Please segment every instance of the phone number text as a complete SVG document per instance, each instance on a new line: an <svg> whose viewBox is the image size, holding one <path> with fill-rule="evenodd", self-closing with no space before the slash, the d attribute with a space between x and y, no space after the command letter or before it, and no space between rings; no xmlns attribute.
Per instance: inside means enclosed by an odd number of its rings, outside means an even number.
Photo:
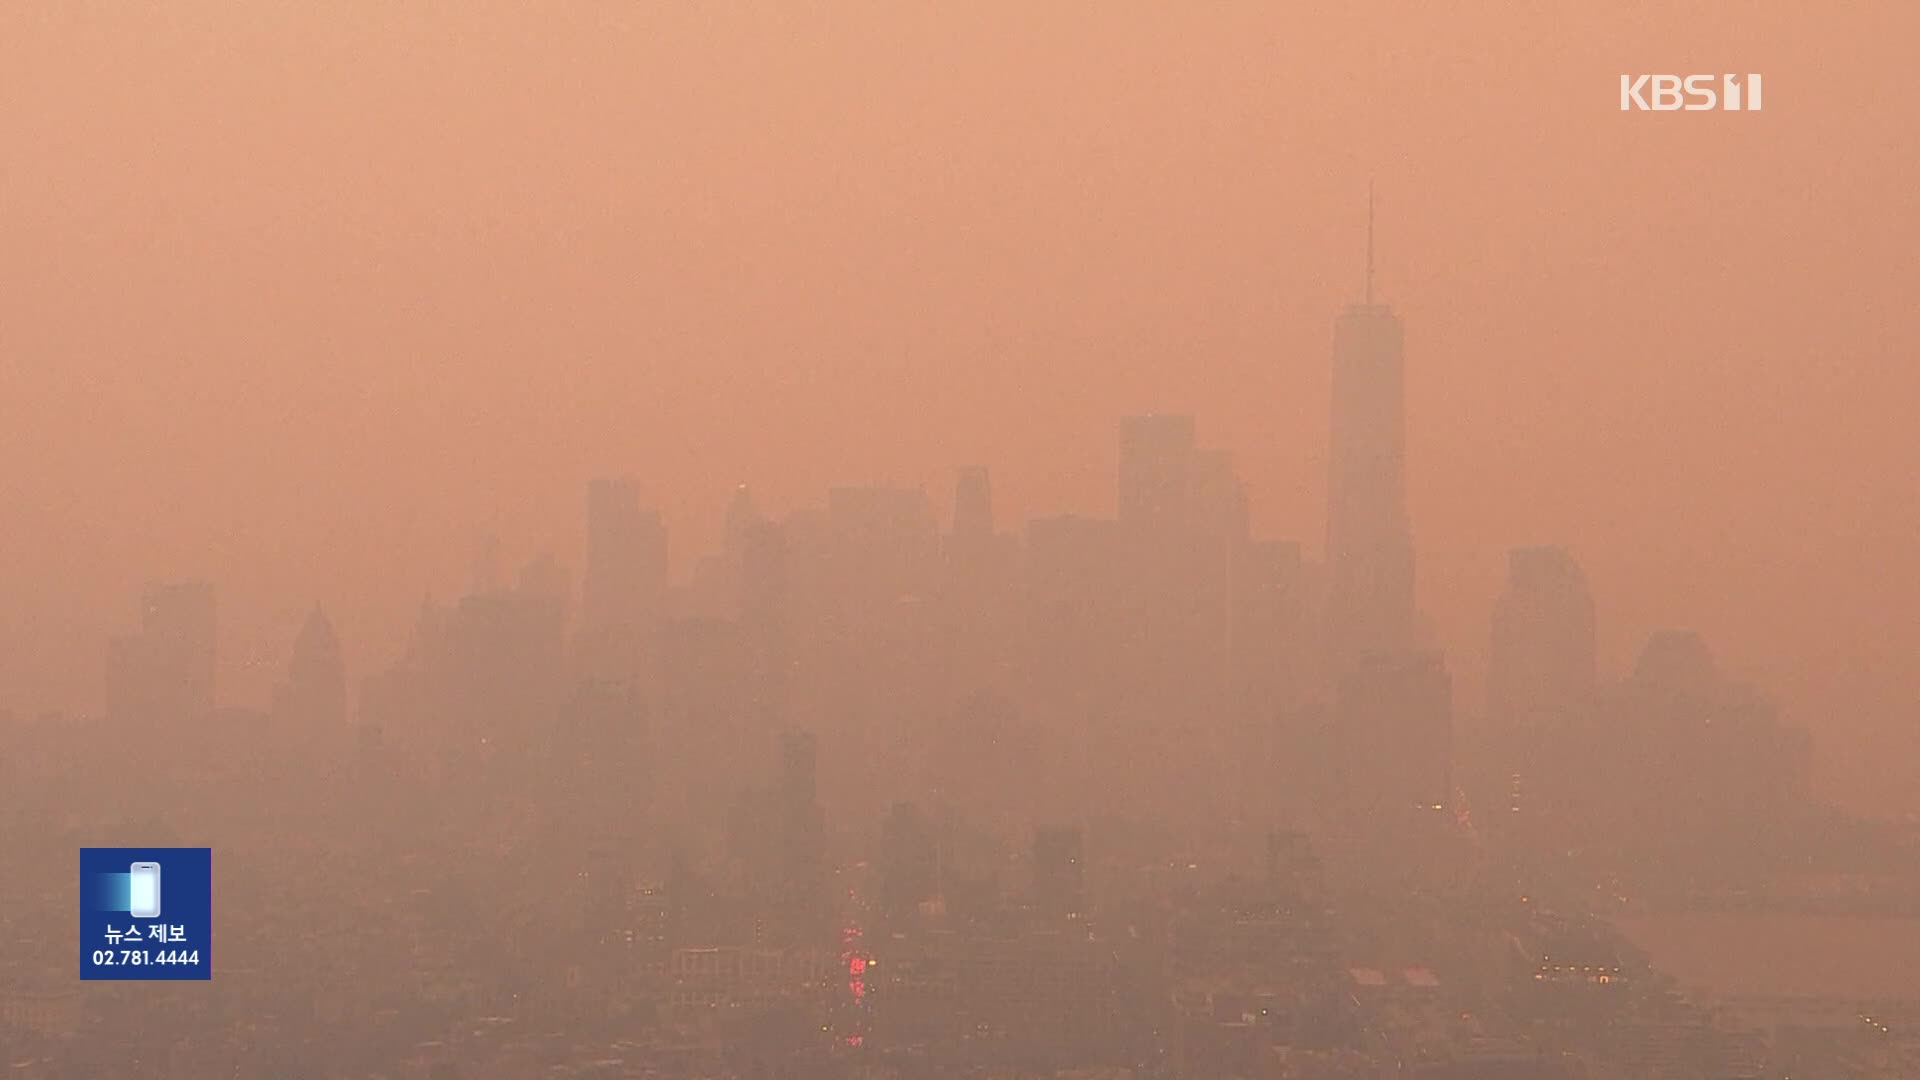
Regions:
<svg viewBox="0 0 1920 1080"><path fill-rule="evenodd" d="M197 966L199 962L199 950L95 950L92 954L92 963L96 966L190 965Z"/></svg>

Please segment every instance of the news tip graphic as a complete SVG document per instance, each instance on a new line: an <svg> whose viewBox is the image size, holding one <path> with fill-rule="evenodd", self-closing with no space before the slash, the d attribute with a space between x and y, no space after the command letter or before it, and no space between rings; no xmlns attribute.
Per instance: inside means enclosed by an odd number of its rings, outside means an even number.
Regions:
<svg viewBox="0 0 1920 1080"><path fill-rule="evenodd" d="M208 980L211 976L211 848L81 848L80 853L80 975L83 980Z"/></svg>

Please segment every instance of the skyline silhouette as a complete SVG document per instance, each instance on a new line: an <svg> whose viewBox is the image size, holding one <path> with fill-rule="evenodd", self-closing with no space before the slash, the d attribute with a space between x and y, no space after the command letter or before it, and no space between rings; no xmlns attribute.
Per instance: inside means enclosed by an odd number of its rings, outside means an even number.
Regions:
<svg viewBox="0 0 1920 1080"><path fill-rule="evenodd" d="M837 482L945 488L960 464L993 465L1003 518L1110 511L1114 417L1159 410L1194 416L1246 477L1256 531L1317 543L1325 498L1328 314L1364 295L1365 188L1378 182L1377 294L1408 319L1409 510L1423 553L1419 591L1473 703L1507 546L1572 544L1604 600L1601 666L1623 672L1652 628L1689 621L1823 733L1822 788L1882 810L1911 811L1920 591L1907 402L1920 395L1913 324L1916 150L1888 136L1913 109L1896 47L1914 12L1876 3L1811 18L1789 5L1709 4L1650 11L1590 5L1556 19L1488 1L1376 20L1364 13L1229 6L1185 17L1124 7L1036 14L1013 36L986 15L852 6L844 23L777 8L711 14L494 11L458 25L427 12L271 12L236 19L17 7L0 16L14 166L0 180L8 231L0 315L0 498L25 522L5 549L0 682L15 713L100 709L98 653L143 581L205 576L223 584L224 686L264 703L281 654L313 602L326 600L356 672L403 644L419 591L462 589L474 538L491 531L515 559L546 548L579 565L577 493L596 474L640 476L682 551L719 544L726 493L745 480L770 514L794 511ZM1766 112L1671 117L1618 111L1617 76L1671 58L1769 75Z"/></svg>
<svg viewBox="0 0 1920 1080"><path fill-rule="evenodd" d="M355 709L337 632L319 604L307 616L269 710L238 708L214 694L218 650L214 585L205 581L151 584L143 590L140 634L113 638L106 652L107 724L180 728L249 714L290 738L341 739L349 712L364 738L407 746L457 775L539 749L582 722L652 743L663 775L802 728L848 747L828 776L843 801L866 769L888 774L871 792L911 798L918 758L945 723L971 723L982 707L1016 716L1052 750L1083 815L1107 806L1120 790L1171 819L1271 817L1333 829L1431 811L1532 837L1575 834L1578 819L1618 816L1605 790L1629 777L1677 767L1672 782L1700 786L1711 804L1737 790L1755 814L1809 803L1813 741L1756 685L1726 674L1710 643L1689 627L1655 627L1628 673L1598 676L1596 602L1577 557L1560 545L1510 548L1508 589L1488 610L1491 646L1485 708L1461 706L1449 655L1414 600L1416 546L1407 516L1403 324L1390 305L1374 302L1374 190L1368 185L1365 300L1335 319L1325 548L1317 560L1296 540L1257 536L1231 452L1202 447L1194 416L1155 412L1120 419L1114 515L1049 514L999 532L989 467L960 466L944 528L924 488L837 485L821 507L768 517L746 483L734 488L722 543L674 581L671 533L632 476L595 477L587 487L584 573L540 550L514 573L492 533L479 538L468 587L439 601L428 591L405 649L363 675ZM1731 808L1718 804L1689 828L1708 828ZM1675 808L1654 802L1653 819L1676 823ZM679 795L689 811L704 797L691 787Z"/></svg>
<svg viewBox="0 0 1920 1080"><path fill-rule="evenodd" d="M1407 522L1401 321L1389 304L1373 302L1375 193L1370 182L1366 195L1366 295L1334 319L1331 468L1323 547L1316 553L1290 535L1259 540L1286 545L1325 579L1327 649L1321 690L1337 694L1336 670L1354 665L1363 653L1420 649L1455 656L1413 599L1414 535ZM781 520L762 515L749 482L736 485L716 550L693 553L676 544L658 506L642 497L646 486L631 474L591 479L579 578L550 546L524 552L527 574L552 574L570 679L593 672L595 652L644 649L635 639L619 643L607 605L644 606L663 619L712 615L735 601L718 599L718 559L737 560L758 523ZM1153 530L1186 515L1205 512L1197 501L1207 482L1185 470L1216 462L1243 532L1252 507L1230 450L1198 451L1196 417L1151 412L1121 422L1116 512L1107 519ZM1011 546L1008 553L1025 558L1033 528L1054 516L1043 511L1005 531L994 529L993 471L986 465L955 467L952 511L941 519L923 485L891 489L925 504L928 528L963 550L969 542ZM147 705L179 719L219 706L278 710L285 692L271 643L253 643L238 670L225 648L208 657L240 689L215 701L211 672L197 673L184 693L199 705ZM309 703L308 710L364 722L361 683L378 677L403 648L382 657L365 654L349 680L323 596L310 607L291 650L295 667L338 666L351 686L344 702ZM459 560L443 559L437 581L454 580L453 588L422 587L428 603L491 594L511 578L496 532L474 534L475 557L464 588L446 570ZM1500 663L1497 653L1484 655L1483 666L1462 673L1459 659L1443 660L1453 682L1475 688L1471 699L1451 693L1448 713L1473 729L1498 730L1504 689L1481 674ZM113 712L136 636L111 636L106 649L105 714ZM143 584L145 618L150 624L168 596L213 588L204 577ZM1569 559L1566 546L1521 543L1502 552L1521 576L1523 559ZM200 624L188 634L212 639L211 595L198 601L209 610L171 616ZM1673 632L1692 632L1692 622L1683 618L1671 626L1647 626L1642 642ZM1496 596L1487 606L1497 649L1506 600ZM644 552L632 570L608 554L621 547ZM830 486L825 507L859 489ZM317 662L310 640L318 634L332 640ZM1602 635L1598 630L1575 635L1591 650ZM1630 663L1602 671L1607 678L1627 678ZM13 710L20 720L66 710ZM1846 792L1822 788L1821 796L1846 802ZM1752 662L1734 658L1734 671L1752 671ZM818 512L802 503L787 516ZM1177 479L1177 499L1160 489Z"/></svg>
<svg viewBox="0 0 1920 1080"><path fill-rule="evenodd" d="M901 3L19 3L0 14L0 942L0 1063L21 1080L1540 1080L1910 1080L1920 1072L1920 344L1920 88L1910 70L1920 4L1705 0L1683 4ZM164 907L99 896L100 883L166 868ZM1759 102L1765 109L1659 109L1692 81Z"/></svg>

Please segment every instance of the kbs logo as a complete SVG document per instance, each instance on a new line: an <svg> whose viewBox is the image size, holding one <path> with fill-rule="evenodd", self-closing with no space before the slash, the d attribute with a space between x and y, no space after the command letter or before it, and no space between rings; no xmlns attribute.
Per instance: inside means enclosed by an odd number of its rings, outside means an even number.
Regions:
<svg viewBox="0 0 1920 1080"><path fill-rule="evenodd" d="M1758 74L1728 74L1723 76L1703 75L1621 75L1620 80L1620 107L1622 111L1762 111L1762 77Z"/></svg>

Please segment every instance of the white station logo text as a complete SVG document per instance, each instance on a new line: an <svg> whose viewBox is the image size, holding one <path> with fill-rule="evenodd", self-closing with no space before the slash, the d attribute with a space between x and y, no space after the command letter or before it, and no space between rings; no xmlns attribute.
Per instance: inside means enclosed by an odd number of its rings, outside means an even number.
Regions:
<svg viewBox="0 0 1920 1080"><path fill-rule="evenodd" d="M1624 75L1620 75L1620 109L1626 111L1762 111L1762 78L1761 74L1691 75Z"/></svg>

